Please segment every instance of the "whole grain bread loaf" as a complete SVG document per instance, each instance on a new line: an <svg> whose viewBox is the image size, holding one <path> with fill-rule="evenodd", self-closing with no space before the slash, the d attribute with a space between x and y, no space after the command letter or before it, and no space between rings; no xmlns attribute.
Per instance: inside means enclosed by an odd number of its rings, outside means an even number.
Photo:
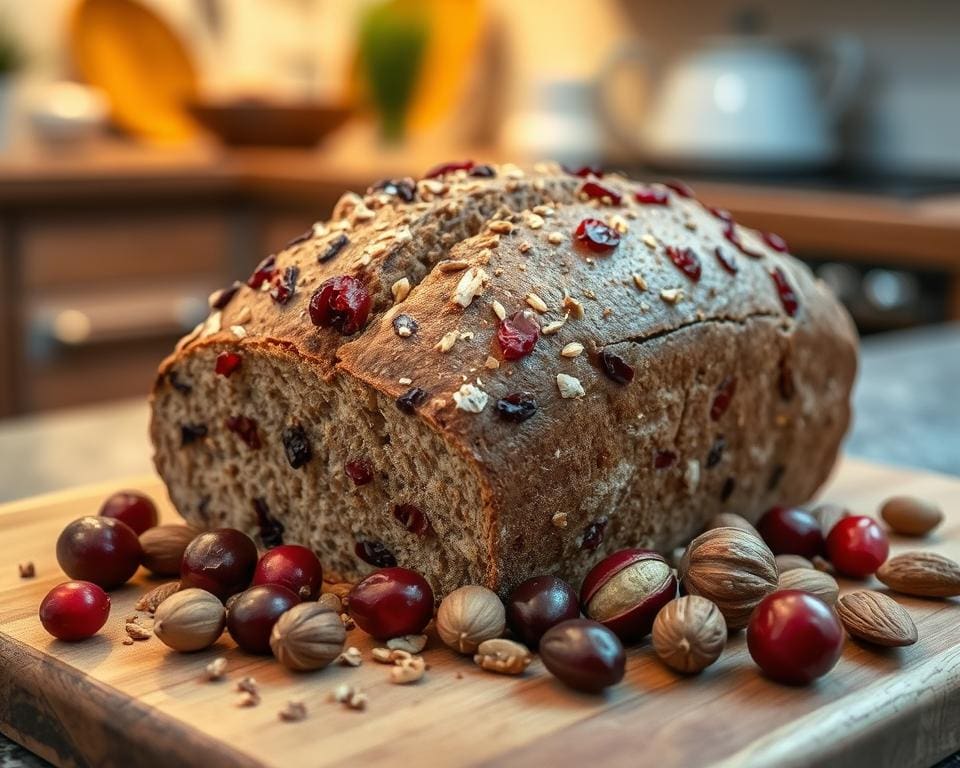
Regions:
<svg viewBox="0 0 960 768"><path fill-rule="evenodd" d="M212 295L210 316L161 365L152 399L155 463L179 512L193 525L241 527L269 547L282 541L312 546L332 576L349 581L394 562L424 572L440 596L467 582L503 591L530 575L554 572L576 584L599 558L626 545L668 550L690 539L718 511L735 511L753 520L769 506L808 500L830 473L849 419L849 396L856 369L856 333L842 306L778 238L736 225L725 211L705 207L683 184L643 185L620 176L539 166L534 170L464 164L438 168L423 180L387 180L361 195L344 194L328 223L321 223L260 264L248 281Z"/></svg>

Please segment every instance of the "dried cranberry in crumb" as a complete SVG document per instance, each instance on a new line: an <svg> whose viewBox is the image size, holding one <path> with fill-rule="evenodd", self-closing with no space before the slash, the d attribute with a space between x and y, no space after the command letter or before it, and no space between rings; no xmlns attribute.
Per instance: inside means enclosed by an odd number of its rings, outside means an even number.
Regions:
<svg viewBox="0 0 960 768"><path fill-rule="evenodd" d="M416 195L416 183L412 178L406 177L407 178L384 180L376 183L369 191L381 191L386 194L398 197L405 202L414 202Z"/></svg>
<svg viewBox="0 0 960 768"><path fill-rule="evenodd" d="M596 549L602 543L605 531L609 521L607 517L603 516L589 524L584 530L581 542L580 549L586 551L591 551Z"/></svg>
<svg viewBox="0 0 960 768"><path fill-rule="evenodd" d="M355 555L365 562L375 567L380 568L395 567L397 562L393 554L379 541L367 540L362 540L356 542L355 549Z"/></svg>
<svg viewBox="0 0 960 768"><path fill-rule="evenodd" d="M604 174L603 170L596 166L585 165L578 167L573 167L563 166L563 170L567 173L582 178L587 178L590 176L594 176L598 178L602 178Z"/></svg>
<svg viewBox="0 0 960 768"><path fill-rule="evenodd" d="M257 425L256 421L245 416L238 416L234 417L229 417L225 420L225 424L228 429L233 432L251 449L255 450L260 448L261 444L257 429Z"/></svg>
<svg viewBox="0 0 960 768"><path fill-rule="evenodd" d="M690 186L679 180L672 180L664 182L665 187L666 186L682 197L687 198L694 198L695 196L694 192Z"/></svg>
<svg viewBox="0 0 960 768"><path fill-rule="evenodd" d="M181 424L181 447L189 445L205 437L208 432L206 425L202 424Z"/></svg>
<svg viewBox="0 0 960 768"><path fill-rule="evenodd" d="M248 279L247 284L250 288L258 289L266 282L272 280L276 272L275 261L275 255L269 255L260 262Z"/></svg>
<svg viewBox="0 0 960 768"><path fill-rule="evenodd" d="M172 370L167 373L167 380L176 391L185 396L190 394L192 391L192 386L188 383L179 378L178 374Z"/></svg>
<svg viewBox="0 0 960 768"><path fill-rule="evenodd" d="M469 171L469 176L474 177L488 178L496 176L496 171L492 166L484 164L473 166L473 168Z"/></svg>
<svg viewBox="0 0 960 768"><path fill-rule="evenodd" d="M619 356L604 348L600 353L599 358L604 373L613 381L620 384L628 384L633 380L635 373L635 369Z"/></svg>
<svg viewBox="0 0 960 768"><path fill-rule="evenodd" d="M270 292L271 298L277 303L282 305L287 303L292 296L294 295L299 274L299 268L295 266L288 266L284 271L281 278L276 281Z"/></svg>
<svg viewBox="0 0 960 768"><path fill-rule="evenodd" d="M225 308L243 285L244 284L236 280L232 285L216 292L210 297L210 308L216 310L221 310Z"/></svg>
<svg viewBox="0 0 960 768"><path fill-rule="evenodd" d="M366 322L372 303L370 295L363 283L356 278L347 274L325 280L313 295L309 305L309 313L312 323L320 328L333 327L344 335L350 335L360 330Z"/></svg>
<svg viewBox="0 0 960 768"><path fill-rule="evenodd" d="M471 160L445 163L432 167L423 177L427 179L439 177L460 170L464 170L469 171L475 167L475 163Z"/></svg>
<svg viewBox="0 0 960 768"><path fill-rule="evenodd" d="M768 492L775 490L781 481L786 469L784 465L779 464L774 466L769 477L767 487Z"/></svg>
<svg viewBox="0 0 960 768"><path fill-rule="evenodd" d="M790 317L794 317L798 311L799 305L799 300L797 295L788 280L783 270L778 266L769 271L780 298L783 308Z"/></svg>
<svg viewBox="0 0 960 768"><path fill-rule="evenodd" d="M350 479L358 486L368 484L373 478L372 469L370 465L366 460L358 458L346 461L344 467L345 472Z"/></svg>
<svg viewBox="0 0 960 768"><path fill-rule="evenodd" d="M715 207L708 207L709 212L716 218L728 224L733 222L733 218L731 213L728 210Z"/></svg>
<svg viewBox="0 0 960 768"><path fill-rule="evenodd" d="M721 490L721 500L725 502L727 501L734 491L735 487L735 481L733 477L727 477Z"/></svg>
<svg viewBox="0 0 960 768"><path fill-rule="evenodd" d="M587 218L581 221L574 233L575 241L590 250L597 253L608 253L620 244L620 234L600 219Z"/></svg>
<svg viewBox="0 0 960 768"><path fill-rule="evenodd" d="M791 364L788 358L784 357L780 359L779 367L778 386L782 398L786 401L791 400L795 393L795 387Z"/></svg>
<svg viewBox="0 0 960 768"><path fill-rule="evenodd" d="M694 282L698 282L701 276L701 264L699 258L691 248L687 247L683 247L667 246L666 253L676 267L686 276Z"/></svg>
<svg viewBox="0 0 960 768"><path fill-rule="evenodd" d="M532 312L525 310L521 310L500 321L497 332L497 338L505 360L515 361L532 352L540 336L540 328Z"/></svg>
<svg viewBox="0 0 960 768"><path fill-rule="evenodd" d="M646 205L667 205L669 202L669 194L664 190L658 187L648 186L641 186L634 192L634 198L638 203Z"/></svg>
<svg viewBox="0 0 960 768"><path fill-rule="evenodd" d="M524 392L515 392L497 400L496 405L496 410L502 418L518 423L525 421L534 415L537 409L537 403L532 394Z"/></svg>
<svg viewBox="0 0 960 768"><path fill-rule="evenodd" d="M734 256L721 246L717 246L714 250L715 255L722 268L730 274L736 274L739 269Z"/></svg>
<svg viewBox="0 0 960 768"><path fill-rule="evenodd" d="M724 378L718 386L713 399L710 410L710 418L715 421L719 420L728 409L736 390L737 379L729 376Z"/></svg>
<svg viewBox="0 0 960 768"><path fill-rule="evenodd" d="M419 536L425 535L430 529L430 525L429 521L424 514L417 506L410 504L402 504L395 507L393 513L395 518L406 530Z"/></svg>
<svg viewBox="0 0 960 768"><path fill-rule="evenodd" d="M272 548L283 544L283 540L284 526L270 514L269 508L265 499L260 497L253 499L253 505L256 516L261 542L265 548Z"/></svg>
<svg viewBox="0 0 960 768"><path fill-rule="evenodd" d="M780 236L771 232L764 232L762 236L767 245L777 252L784 253L788 252L788 246L785 240Z"/></svg>
<svg viewBox="0 0 960 768"><path fill-rule="evenodd" d="M718 436L714 442L709 452L705 462L706 469L713 468L721 461L726 445L725 438L722 436Z"/></svg>
<svg viewBox="0 0 960 768"><path fill-rule="evenodd" d="M764 254L758 251L747 248L740 238L735 224L731 221L725 223L723 233L725 238L741 252L746 255L753 258L759 259L763 258Z"/></svg>
<svg viewBox="0 0 960 768"><path fill-rule="evenodd" d="M580 194L592 199L597 199L613 205L620 205L622 201L622 196L618 193L606 186L597 182L591 181L587 181L581 187L579 191Z"/></svg>
<svg viewBox="0 0 960 768"><path fill-rule="evenodd" d="M349 242L347 235L341 232L329 242L323 251L320 252L317 256L318 263L324 263L333 259Z"/></svg>
<svg viewBox="0 0 960 768"><path fill-rule="evenodd" d="M670 451L660 451L655 452L653 464L655 469L665 469L674 465L677 459L677 453Z"/></svg>
<svg viewBox="0 0 960 768"><path fill-rule="evenodd" d="M293 425L283 430L281 436L288 462L293 469L300 469L312 459L312 449L304 429L299 425Z"/></svg>
<svg viewBox="0 0 960 768"><path fill-rule="evenodd" d="M396 399L397 407L402 411L409 414L413 414L417 408L426 402L428 395L426 391L420 388L414 387Z"/></svg>
<svg viewBox="0 0 960 768"><path fill-rule="evenodd" d="M225 352L218 355L215 365L215 373L228 377L233 373L241 366L242 360L241 356L235 353Z"/></svg>

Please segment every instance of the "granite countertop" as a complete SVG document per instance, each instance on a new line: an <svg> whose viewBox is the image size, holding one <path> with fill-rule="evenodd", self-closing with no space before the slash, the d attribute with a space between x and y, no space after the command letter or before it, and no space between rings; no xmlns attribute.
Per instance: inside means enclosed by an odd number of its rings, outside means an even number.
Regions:
<svg viewBox="0 0 960 768"><path fill-rule="evenodd" d="M960 377L960 324L869 338L862 343L861 366L854 397L854 423L845 448L848 453L868 459L960 475L960 408L955 395ZM153 471L147 433L148 409L143 401L127 401L108 405L0 422L0 502L68 487ZM0 768L36 768L47 764L0 735ZM960 753L941 763L937 768L960 768Z"/></svg>

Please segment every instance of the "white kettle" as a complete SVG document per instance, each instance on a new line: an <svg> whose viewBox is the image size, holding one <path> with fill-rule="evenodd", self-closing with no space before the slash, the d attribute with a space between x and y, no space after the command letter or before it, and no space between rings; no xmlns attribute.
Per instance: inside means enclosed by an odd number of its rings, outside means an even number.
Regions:
<svg viewBox="0 0 960 768"><path fill-rule="evenodd" d="M598 88L600 114L616 138L650 162L678 167L730 171L802 170L827 165L838 159L837 127L861 79L863 56L858 41L838 37L813 50L768 39L745 37L722 37L707 40L703 46L661 63L647 47L634 44L614 55L602 72ZM642 116L627 117L623 92L614 86L627 69L640 70L647 84Z"/></svg>

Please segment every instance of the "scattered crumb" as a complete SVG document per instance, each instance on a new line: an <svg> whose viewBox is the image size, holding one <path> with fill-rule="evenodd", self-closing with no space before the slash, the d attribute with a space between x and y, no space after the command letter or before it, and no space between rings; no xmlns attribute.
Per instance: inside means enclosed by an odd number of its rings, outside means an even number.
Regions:
<svg viewBox="0 0 960 768"><path fill-rule="evenodd" d="M496 316L501 320L505 319L506 315L505 309L501 303L496 300L491 301L491 306Z"/></svg>
<svg viewBox="0 0 960 768"><path fill-rule="evenodd" d="M287 702L286 706L277 714L282 721L289 722L297 722L305 719L307 715L307 710L304 702L297 700L292 700Z"/></svg>
<svg viewBox="0 0 960 768"><path fill-rule="evenodd" d="M217 657L205 666L205 673L208 680L213 681L217 681L222 679L226 671L228 663L225 657Z"/></svg>
<svg viewBox="0 0 960 768"><path fill-rule="evenodd" d="M31 561L27 561L27 562L19 564L19 574L20 578L25 579L34 578L36 575L35 564Z"/></svg>
<svg viewBox="0 0 960 768"><path fill-rule="evenodd" d="M132 645L134 644L134 640L130 637L124 637L122 640L122 644L125 645Z"/></svg>
<svg viewBox="0 0 960 768"><path fill-rule="evenodd" d="M678 288L672 288L670 289L662 289L660 292L660 297L666 302L672 304L678 304L684 297L684 293L682 289Z"/></svg>
<svg viewBox="0 0 960 768"><path fill-rule="evenodd" d="M557 528L562 529L566 528L568 523L568 517L567 513L557 512L552 516L551 521L552 525Z"/></svg>
<svg viewBox="0 0 960 768"><path fill-rule="evenodd" d="M586 393L579 379L566 374L561 373L556 375L556 381L561 397L565 399L581 397Z"/></svg>
<svg viewBox="0 0 960 768"><path fill-rule="evenodd" d="M561 245L564 241L564 235L560 232L554 231L548 234L547 239L549 243L555 245Z"/></svg>
<svg viewBox="0 0 960 768"><path fill-rule="evenodd" d="M257 684L255 679L249 676L241 679L236 686L237 691L243 694L238 702L238 707L250 707L257 706L260 702L260 697Z"/></svg>
<svg viewBox="0 0 960 768"><path fill-rule="evenodd" d="M330 697L331 701L343 704L346 707L354 710L361 711L365 710L368 702L368 696L361 690L345 684L341 684L331 692Z"/></svg>
<svg viewBox="0 0 960 768"><path fill-rule="evenodd" d="M152 635L152 630L142 626L135 621L128 621L125 625L125 632L132 640L141 641L149 639Z"/></svg>
<svg viewBox="0 0 960 768"><path fill-rule="evenodd" d="M549 308L545 302L537 294L530 292L525 296L525 300L528 305L539 313L547 312Z"/></svg>
<svg viewBox="0 0 960 768"><path fill-rule="evenodd" d="M360 650L353 646L349 646L338 658L338 662L343 666L359 667L362 663L362 654Z"/></svg>

